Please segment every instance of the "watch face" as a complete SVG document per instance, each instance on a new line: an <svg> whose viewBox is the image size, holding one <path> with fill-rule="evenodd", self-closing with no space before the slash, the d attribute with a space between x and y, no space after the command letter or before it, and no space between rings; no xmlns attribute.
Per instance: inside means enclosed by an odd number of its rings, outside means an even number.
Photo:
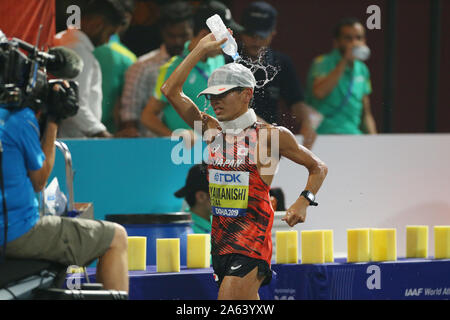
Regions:
<svg viewBox="0 0 450 320"><path fill-rule="evenodd" d="M308 200L312 206L316 206L318 205L315 201L315 195L311 192L307 190L305 190L301 193L301 197L302 196Z"/></svg>
<svg viewBox="0 0 450 320"><path fill-rule="evenodd" d="M306 196L304 197L306 198L311 202L313 202L315 200L315 196L312 192L308 191L304 191L303 193L302 191L302 195Z"/></svg>

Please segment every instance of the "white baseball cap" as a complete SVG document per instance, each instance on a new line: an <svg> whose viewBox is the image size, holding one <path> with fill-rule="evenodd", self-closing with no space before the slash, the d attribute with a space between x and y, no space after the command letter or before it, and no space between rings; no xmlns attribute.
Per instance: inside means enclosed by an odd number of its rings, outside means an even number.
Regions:
<svg viewBox="0 0 450 320"><path fill-rule="evenodd" d="M229 63L215 70L211 75L208 80L208 87L204 90L199 93L197 97L208 94L217 95L224 93L231 89L238 87L250 88L254 89L256 85L256 80L252 72L246 67L240 64L236 63Z"/></svg>

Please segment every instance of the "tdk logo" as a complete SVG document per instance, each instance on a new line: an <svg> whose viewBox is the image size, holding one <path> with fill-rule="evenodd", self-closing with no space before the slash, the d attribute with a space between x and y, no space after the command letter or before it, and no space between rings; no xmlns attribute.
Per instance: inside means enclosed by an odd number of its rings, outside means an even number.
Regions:
<svg viewBox="0 0 450 320"><path fill-rule="evenodd" d="M232 182L236 182L241 183L240 179L239 181L240 174L231 174L225 173L227 174L221 173L216 173L214 177L215 181L218 182L228 182L226 183Z"/></svg>

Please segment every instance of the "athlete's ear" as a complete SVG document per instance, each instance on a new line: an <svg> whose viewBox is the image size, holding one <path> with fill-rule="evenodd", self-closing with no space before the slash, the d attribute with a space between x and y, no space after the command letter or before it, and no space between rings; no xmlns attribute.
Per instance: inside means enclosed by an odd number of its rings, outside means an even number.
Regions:
<svg viewBox="0 0 450 320"><path fill-rule="evenodd" d="M245 88L243 92L244 102L245 104L249 104L253 96L253 89L251 88Z"/></svg>

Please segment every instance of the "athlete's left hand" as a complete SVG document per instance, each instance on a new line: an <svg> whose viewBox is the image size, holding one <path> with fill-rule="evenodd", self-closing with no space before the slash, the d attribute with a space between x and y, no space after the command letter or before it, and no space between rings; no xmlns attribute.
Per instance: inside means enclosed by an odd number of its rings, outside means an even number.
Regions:
<svg viewBox="0 0 450 320"><path fill-rule="evenodd" d="M298 223L302 223L305 221L306 217L306 210L309 205L308 201L302 197L300 197L286 212L285 218L284 216L281 221L286 221L287 224L291 227L295 226Z"/></svg>

